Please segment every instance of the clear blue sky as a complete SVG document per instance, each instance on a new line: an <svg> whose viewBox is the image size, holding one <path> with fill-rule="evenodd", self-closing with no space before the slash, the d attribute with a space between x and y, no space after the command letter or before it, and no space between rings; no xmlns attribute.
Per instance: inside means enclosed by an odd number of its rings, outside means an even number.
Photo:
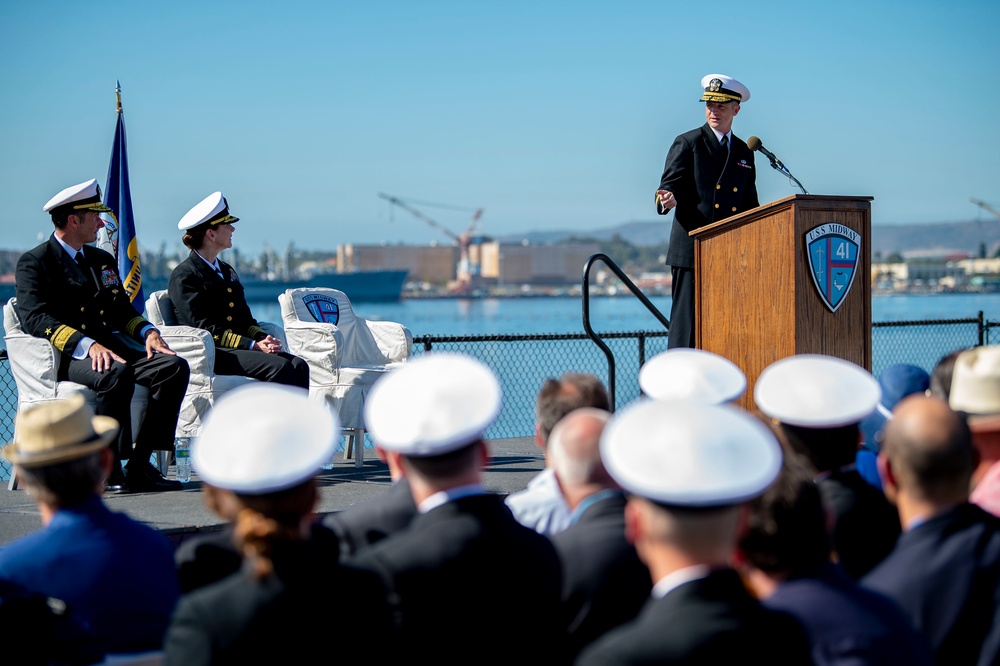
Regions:
<svg viewBox="0 0 1000 666"><path fill-rule="evenodd" d="M135 2L34 0L0 5L0 195L6 217L1 248L28 248L52 228L41 206L61 188L94 177L105 184L115 122L114 85L122 82L137 233L141 246L178 245L177 220L211 191L222 190L240 219L234 242L248 252L295 243L299 248L334 249L338 243L449 242L443 234L377 197L378 192L484 210L480 230L497 235L540 229L597 229L632 220L655 220L652 199L672 137L704 122L699 79L706 73L723 72L742 80L753 93L733 125L737 136L758 135L813 194L872 195L874 224L957 221L990 217L968 201L970 195L1000 207L1000 140L994 125L1000 102L1000 3L995 0L791 2L551 2L513 0L481 2ZM798 190L758 158L760 200L775 200ZM456 232L468 225L470 212L422 209Z"/></svg>

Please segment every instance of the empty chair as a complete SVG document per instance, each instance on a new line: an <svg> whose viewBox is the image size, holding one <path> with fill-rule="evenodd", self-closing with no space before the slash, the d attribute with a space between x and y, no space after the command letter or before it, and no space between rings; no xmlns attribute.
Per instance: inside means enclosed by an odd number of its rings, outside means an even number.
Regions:
<svg viewBox="0 0 1000 666"><path fill-rule="evenodd" d="M350 457L353 445L356 467L363 463L364 433L363 410L365 398L374 383L386 372L406 361L412 351L412 335L408 328L396 322L370 321L356 315L346 293L330 288L297 288L288 290L278 296L289 352L306 360L310 366L310 395L320 396L337 411L341 425L349 437L344 457Z"/></svg>

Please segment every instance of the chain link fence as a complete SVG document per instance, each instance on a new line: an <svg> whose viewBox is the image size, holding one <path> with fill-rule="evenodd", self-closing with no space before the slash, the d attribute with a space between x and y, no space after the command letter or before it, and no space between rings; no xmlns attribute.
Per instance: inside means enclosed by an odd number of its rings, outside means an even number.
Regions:
<svg viewBox="0 0 1000 666"><path fill-rule="evenodd" d="M608 383L609 371L606 355L583 333L552 335L453 336L422 336L414 339L414 355L435 351L457 352L473 356L492 368L499 377L504 397L504 405L499 418L486 434L488 440L532 436L534 431L534 400L538 389L546 378L559 376L566 372L590 372ZM898 363L912 363L930 372L941 357L955 350L985 344L1000 344L1000 322L985 321L981 311L976 318L873 323L873 372L877 377L886 367ZM667 349L667 334L662 331L599 333L613 353L615 360L615 402L619 407L639 397L638 372L644 360ZM17 392L5 349L0 349L0 442L9 442L13 436L17 399ZM9 479L10 464L0 459L0 479Z"/></svg>

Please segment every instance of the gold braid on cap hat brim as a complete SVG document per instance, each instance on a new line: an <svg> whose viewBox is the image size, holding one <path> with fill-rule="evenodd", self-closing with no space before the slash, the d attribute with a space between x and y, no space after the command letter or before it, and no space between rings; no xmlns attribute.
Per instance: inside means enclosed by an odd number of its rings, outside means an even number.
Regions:
<svg viewBox="0 0 1000 666"><path fill-rule="evenodd" d="M72 207L73 210L86 210L98 212L113 212L111 208L102 203L99 198L92 197L77 204Z"/></svg>
<svg viewBox="0 0 1000 666"><path fill-rule="evenodd" d="M700 101L718 102L722 103L732 101L741 102L742 98L738 93L733 92L723 89L716 92L705 91Z"/></svg>
<svg viewBox="0 0 1000 666"><path fill-rule="evenodd" d="M224 208L216 217L208 220L202 224L213 226L234 223L240 219L231 215L229 212L228 208Z"/></svg>

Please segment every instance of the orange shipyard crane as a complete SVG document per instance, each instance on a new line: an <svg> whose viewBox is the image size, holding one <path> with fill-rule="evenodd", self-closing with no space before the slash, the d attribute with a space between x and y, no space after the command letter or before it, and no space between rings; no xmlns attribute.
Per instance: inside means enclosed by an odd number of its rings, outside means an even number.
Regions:
<svg viewBox="0 0 1000 666"><path fill-rule="evenodd" d="M426 223L442 232L454 241L459 248L459 260L456 272L458 283L458 291L465 293L471 290L473 281L479 278L480 272L479 262L471 262L469 248L472 242L475 228L483 212L481 208L476 210L468 227L458 235L398 197L378 192L379 197L388 201L393 205L398 206ZM459 210L463 210L453 206L443 206L439 204L423 204Z"/></svg>

